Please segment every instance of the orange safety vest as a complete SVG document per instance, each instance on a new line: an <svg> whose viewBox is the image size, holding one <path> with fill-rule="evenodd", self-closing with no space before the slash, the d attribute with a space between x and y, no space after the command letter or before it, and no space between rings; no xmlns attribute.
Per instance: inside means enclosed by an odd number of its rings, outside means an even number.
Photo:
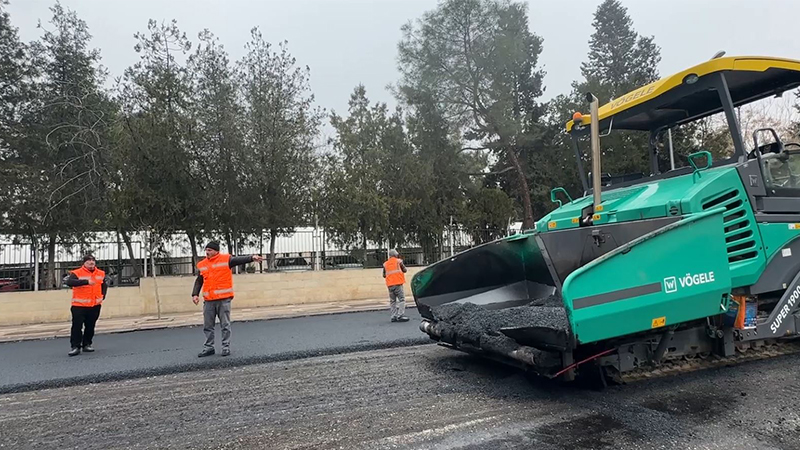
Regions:
<svg viewBox="0 0 800 450"><path fill-rule="evenodd" d="M211 259L205 258L196 265L200 274L203 278L203 296L205 301L211 301L231 298L234 296L232 272L230 269L229 264L231 257L229 254L219 254Z"/></svg>
<svg viewBox="0 0 800 450"><path fill-rule="evenodd" d="M95 285L87 285L77 286L72 288L72 306L83 307L93 307L102 304L103 299L102 288L102 284L105 278L105 272L98 268L93 271L89 271L84 266L71 272L77 276L80 280L90 280L94 279Z"/></svg>
<svg viewBox="0 0 800 450"><path fill-rule="evenodd" d="M385 272L385 277L386 285L388 286L405 285L405 276L400 266L400 261L397 257L392 257L383 264Z"/></svg>

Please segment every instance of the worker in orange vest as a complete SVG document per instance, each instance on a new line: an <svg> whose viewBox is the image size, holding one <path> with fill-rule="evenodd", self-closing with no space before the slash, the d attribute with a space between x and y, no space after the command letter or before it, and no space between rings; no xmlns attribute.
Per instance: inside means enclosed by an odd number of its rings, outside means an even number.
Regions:
<svg viewBox="0 0 800 450"><path fill-rule="evenodd" d="M204 301L203 311L204 315L204 331L206 339L203 350L197 356L204 357L215 354L215 324L217 317L219 318L222 337L222 356L230 356L230 346L231 324L230 320L231 304L234 294L231 268L253 262L263 261L263 257L259 255L234 257L229 254L221 254L219 241L210 241L205 248L206 257L197 264L199 274L195 282L192 294L192 299L195 305L199 304L199 296L202 289Z"/></svg>
<svg viewBox="0 0 800 450"><path fill-rule="evenodd" d="M108 285L104 271L96 267L96 259L91 255L85 255L82 266L78 269L71 271L66 281L66 285L72 288L72 301L71 305L72 323L70 341L71 349L68 355L73 356L79 355L81 351L88 352L93 352L92 343L95 331L95 326L99 317L102 303L106 296Z"/></svg>
<svg viewBox="0 0 800 450"><path fill-rule="evenodd" d="M393 249L389 251L389 258L383 265L383 276L389 291L391 318L391 322L406 322L410 319L404 315L405 309L405 300L404 289L406 268L403 262L399 257L397 250Z"/></svg>

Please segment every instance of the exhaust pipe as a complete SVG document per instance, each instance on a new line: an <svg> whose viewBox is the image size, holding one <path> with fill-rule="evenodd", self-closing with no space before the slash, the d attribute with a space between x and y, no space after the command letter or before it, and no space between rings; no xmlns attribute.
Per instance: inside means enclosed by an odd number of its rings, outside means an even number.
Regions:
<svg viewBox="0 0 800 450"><path fill-rule="evenodd" d="M599 100L591 93L587 93L586 98L590 105L590 127L591 141L592 163L592 174L593 200L594 206L593 213L598 212L598 208L601 204L601 156L600 147L599 124Z"/></svg>
<svg viewBox="0 0 800 450"><path fill-rule="evenodd" d="M422 320L419 327L420 331L429 335L432 336L441 337L439 336L434 334L433 328L433 323L428 320Z"/></svg>

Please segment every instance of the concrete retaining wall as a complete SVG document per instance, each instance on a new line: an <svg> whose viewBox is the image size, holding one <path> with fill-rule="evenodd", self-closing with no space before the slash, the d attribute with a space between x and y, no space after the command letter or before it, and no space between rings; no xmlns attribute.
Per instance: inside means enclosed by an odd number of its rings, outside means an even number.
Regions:
<svg viewBox="0 0 800 450"><path fill-rule="evenodd" d="M234 309L381 298L388 296L380 269L354 269L350 270L313 271L304 272L234 275L235 298L233 304ZM65 289L57 291L23 292L0 293L0 326L71 321L70 308L71 291ZM141 280L141 286L110 288L102 309L102 317L106 318L156 315L158 309L153 278ZM158 277L157 282L162 314L198 311L198 307L193 304L190 296L195 277L190 276ZM410 277L421 268L409 268L407 275L406 295L411 298Z"/></svg>

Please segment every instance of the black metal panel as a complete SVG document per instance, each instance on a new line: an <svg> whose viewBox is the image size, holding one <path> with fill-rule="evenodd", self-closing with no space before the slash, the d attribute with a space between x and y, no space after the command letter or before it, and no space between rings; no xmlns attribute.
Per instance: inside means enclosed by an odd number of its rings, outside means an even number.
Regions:
<svg viewBox="0 0 800 450"><path fill-rule="evenodd" d="M734 111L734 105L726 78L725 72L720 72L718 78L717 90L721 104L723 108L735 150L734 157L744 158L745 152L740 125Z"/></svg>
<svg viewBox="0 0 800 450"><path fill-rule="evenodd" d="M756 198L767 196L765 187L763 183L763 175L760 167L756 160L752 160L739 165L737 169L743 185L746 191L753 210L757 210Z"/></svg>
<svg viewBox="0 0 800 450"><path fill-rule="evenodd" d="M756 283L749 287L749 293L753 295L783 290L787 288L792 279L800 272L800 238L794 240L787 246L782 247L790 250L792 255L785 257L778 253L770 262L765 269Z"/></svg>
<svg viewBox="0 0 800 450"><path fill-rule="evenodd" d="M755 215L756 221L760 223L800 223L800 213L794 214L768 214L757 212Z"/></svg>
<svg viewBox="0 0 800 450"><path fill-rule="evenodd" d="M782 197L761 197L756 199L756 209L760 212L767 214L783 213L794 214L800 213L800 198Z"/></svg>
<svg viewBox="0 0 800 450"><path fill-rule="evenodd" d="M578 144L578 137L573 135L570 140L575 154L578 171L581 182L583 188L584 196L589 190L589 185L587 181L586 174L584 167L583 168L582 153Z"/></svg>
<svg viewBox="0 0 800 450"><path fill-rule="evenodd" d="M671 217L580 228L544 233L539 236L555 273L554 278L559 285L575 270L603 255L646 234L664 227L681 219L678 215ZM592 236L594 232L600 233L596 238Z"/></svg>
<svg viewBox="0 0 800 450"><path fill-rule="evenodd" d="M580 309L604 304L626 299L655 293L663 291L661 282L623 289L602 294L584 297L573 300L573 309Z"/></svg>

